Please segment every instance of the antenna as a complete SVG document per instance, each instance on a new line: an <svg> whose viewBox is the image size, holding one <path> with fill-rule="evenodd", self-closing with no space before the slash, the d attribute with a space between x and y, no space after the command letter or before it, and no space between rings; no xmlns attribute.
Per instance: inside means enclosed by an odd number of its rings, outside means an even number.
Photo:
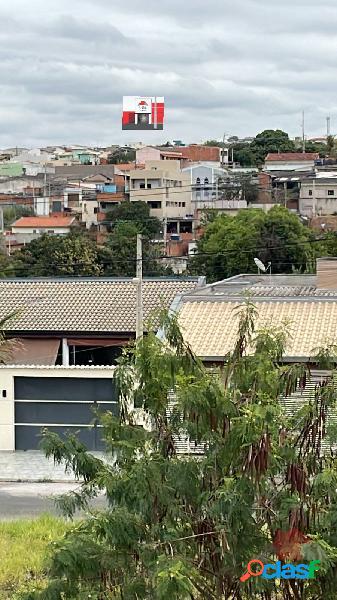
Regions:
<svg viewBox="0 0 337 600"><path fill-rule="evenodd" d="M327 125L327 136L328 138L331 134L331 117L330 115L326 117Z"/></svg>
<svg viewBox="0 0 337 600"><path fill-rule="evenodd" d="M303 109L302 114L302 151L304 154L306 150L305 145L306 147L305 136L305 113Z"/></svg>
<svg viewBox="0 0 337 600"><path fill-rule="evenodd" d="M261 260L257 258L254 258L254 261L259 270L266 272L267 269Z"/></svg>

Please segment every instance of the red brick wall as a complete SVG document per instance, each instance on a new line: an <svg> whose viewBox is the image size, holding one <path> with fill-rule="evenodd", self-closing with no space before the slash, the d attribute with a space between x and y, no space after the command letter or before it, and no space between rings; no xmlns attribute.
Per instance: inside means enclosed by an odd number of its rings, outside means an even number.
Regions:
<svg viewBox="0 0 337 600"><path fill-rule="evenodd" d="M174 150L182 153L183 157L192 161L193 162L212 161L216 162L220 162L220 148L215 146L193 145L185 147L178 147Z"/></svg>
<svg viewBox="0 0 337 600"><path fill-rule="evenodd" d="M263 204L267 204L271 203L271 196L272 198L270 191L268 191L271 187L271 176L266 173L262 172L258 174L258 202Z"/></svg>

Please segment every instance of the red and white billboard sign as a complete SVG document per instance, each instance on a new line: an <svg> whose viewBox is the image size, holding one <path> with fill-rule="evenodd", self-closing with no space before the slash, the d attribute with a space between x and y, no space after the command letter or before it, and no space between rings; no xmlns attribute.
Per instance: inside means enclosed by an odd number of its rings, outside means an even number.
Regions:
<svg viewBox="0 0 337 600"><path fill-rule="evenodd" d="M164 97L158 97L123 96L123 106L122 129L125 130L163 130L164 122Z"/></svg>

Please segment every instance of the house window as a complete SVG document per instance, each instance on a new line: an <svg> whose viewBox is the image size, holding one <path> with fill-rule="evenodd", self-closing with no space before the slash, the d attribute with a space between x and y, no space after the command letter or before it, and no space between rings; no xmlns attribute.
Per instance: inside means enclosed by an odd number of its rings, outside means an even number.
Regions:
<svg viewBox="0 0 337 600"><path fill-rule="evenodd" d="M313 190L309 189L311 190L308 190L308 195L311 196L313 195Z"/></svg>
<svg viewBox="0 0 337 600"><path fill-rule="evenodd" d="M147 184L147 189L151 189L152 188L152 184L150 183Z"/></svg>
<svg viewBox="0 0 337 600"><path fill-rule="evenodd" d="M200 177L197 177L196 182L197 185L200 185L201 182Z"/></svg>
<svg viewBox="0 0 337 600"><path fill-rule="evenodd" d="M35 228L33 231L33 234L36 234L37 232L37 231Z"/></svg>
<svg viewBox="0 0 337 600"><path fill-rule="evenodd" d="M207 185L209 184L209 179L206 177L204 180L204 184Z"/></svg>
<svg viewBox="0 0 337 600"><path fill-rule="evenodd" d="M334 190L328 190L328 196L334 196Z"/></svg>
<svg viewBox="0 0 337 600"><path fill-rule="evenodd" d="M47 230L48 235L49 234L53 234L54 232L54 230Z"/></svg>
<svg viewBox="0 0 337 600"><path fill-rule="evenodd" d="M152 209L161 209L162 205L160 201L150 201L147 203L151 210Z"/></svg>
<svg viewBox="0 0 337 600"><path fill-rule="evenodd" d="M98 207L94 207L94 214L98 214L99 210L99 208Z"/></svg>
<svg viewBox="0 0 337 600"><path fill-rule="evenodd" d="M145 189L145 183L140 183L140 189Z"/></svg>

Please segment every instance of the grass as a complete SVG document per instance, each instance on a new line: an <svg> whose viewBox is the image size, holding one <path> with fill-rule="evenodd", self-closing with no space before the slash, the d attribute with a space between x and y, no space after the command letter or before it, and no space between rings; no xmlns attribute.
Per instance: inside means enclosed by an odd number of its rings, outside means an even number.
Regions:
<svg viewBox="0 0 337 600"><path fill-rule="evenodd" d="M48 515L43 515L39 518L32 520L21 519L16 521L0 522L0 600L14 600L20 597L20 592L41 588L44 584L44 568L49 549L50 542L60 539L69 527L64 520Z"/></svg>

